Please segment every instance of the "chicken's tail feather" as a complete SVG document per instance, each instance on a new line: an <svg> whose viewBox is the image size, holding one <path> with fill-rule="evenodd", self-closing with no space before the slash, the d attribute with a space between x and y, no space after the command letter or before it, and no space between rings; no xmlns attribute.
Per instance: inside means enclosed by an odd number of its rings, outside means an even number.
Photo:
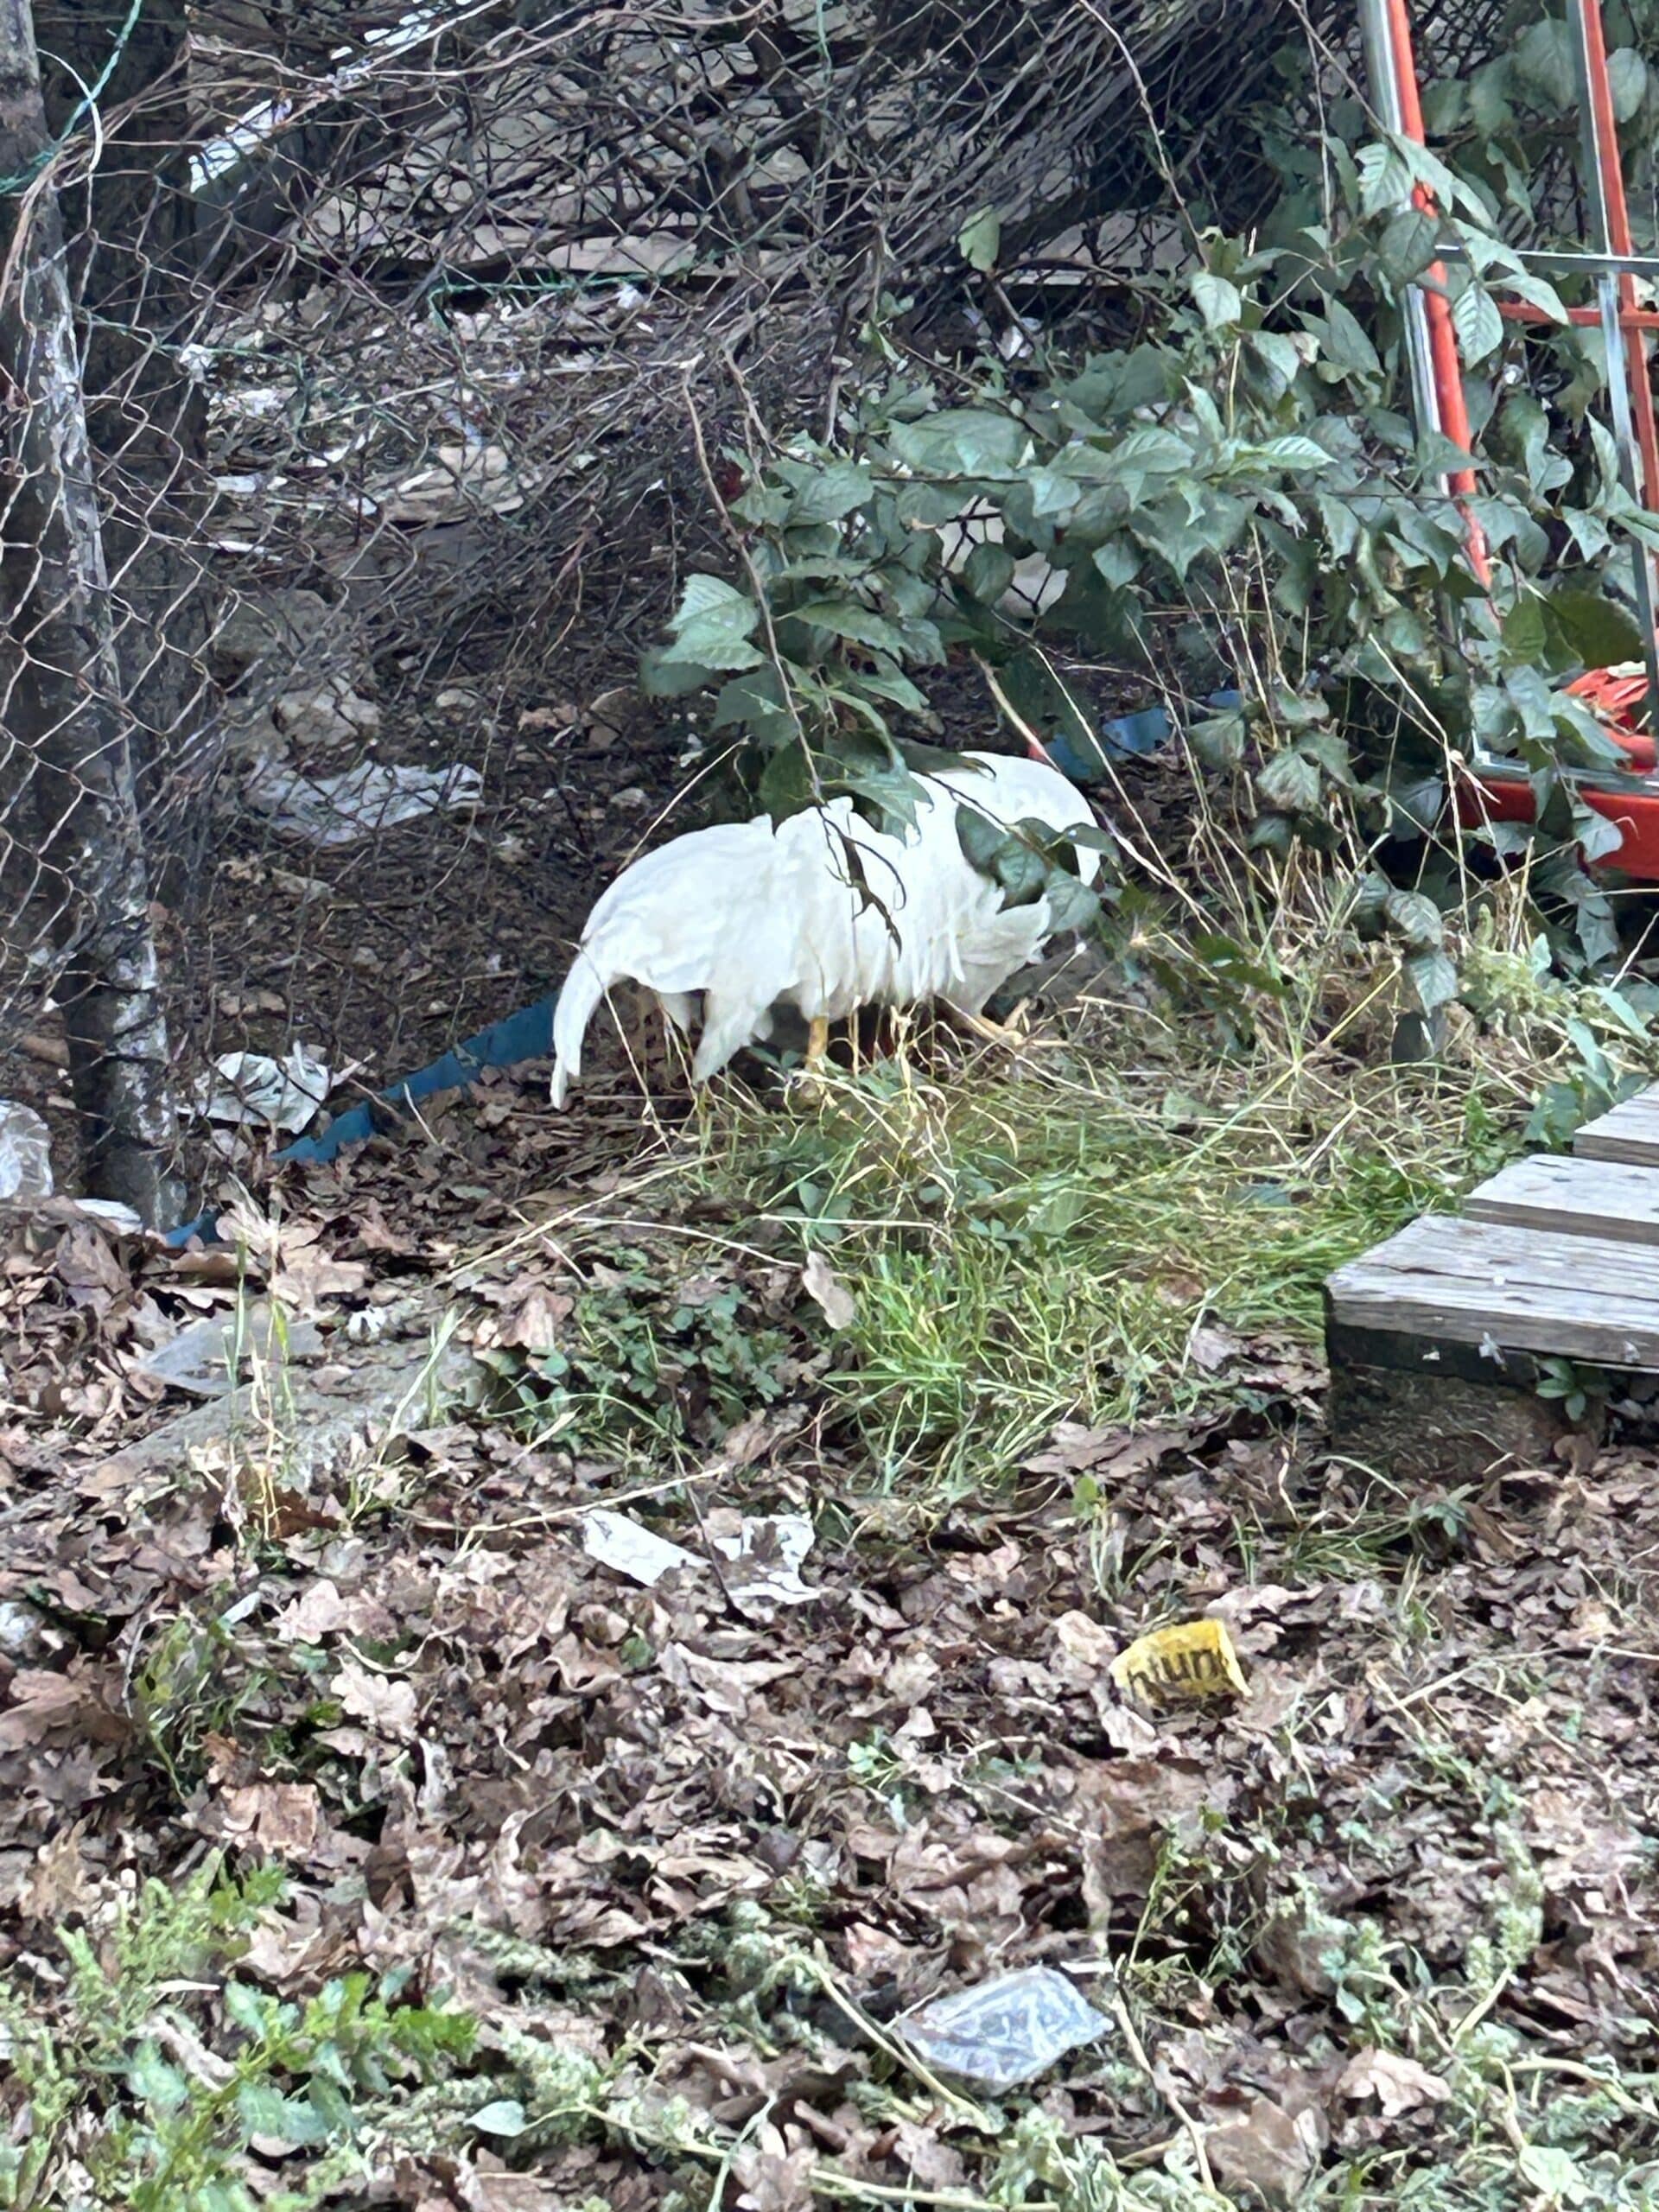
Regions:
<svg viewBox="0 0 1659 2212"><path fill-rule="evenodd" d="M598 1005L619 975L603 970L587 947L580 949L558 995L552 1027L554 1060L550 1087L551 1103L556 1109L564 1107L572 1081L580 1077L582 1046L587 1030Z"/></svg>

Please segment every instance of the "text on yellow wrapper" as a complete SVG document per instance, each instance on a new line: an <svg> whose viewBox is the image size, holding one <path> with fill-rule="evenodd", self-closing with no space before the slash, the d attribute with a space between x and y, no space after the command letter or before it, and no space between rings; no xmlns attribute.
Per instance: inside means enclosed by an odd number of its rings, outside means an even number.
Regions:
<svg viewBox="0 0 1659 2212"><path fill-rule="evenodd" d="M1206 1618L1160 1628L1141 1637L1110 1662L1110 1676L1121 1693L1141 1704L1155 1707L1248 1694L1248 1686L1226 1627L1221 1621Z"/></svg>

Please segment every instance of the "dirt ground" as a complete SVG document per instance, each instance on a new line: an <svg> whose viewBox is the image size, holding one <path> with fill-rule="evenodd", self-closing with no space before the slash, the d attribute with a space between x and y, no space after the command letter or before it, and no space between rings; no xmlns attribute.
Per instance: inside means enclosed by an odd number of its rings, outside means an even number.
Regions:
<svg viewBox="0 0 1659 2212"><path fill-rule="evenodd" d="M639 1137L639 1101L620 1074L557 1118L529 1073L439 1109L423 1134L289 1180L283 1294L333 1332L466 1263L464 1332L487 1366L480 1400L304 1491L271 1442L123 1478L109 1453L167 1410L136 1363L177 1318L230 1297L224 1262L141 1255L82 1222L13 1221L4 1281L13 1352L0 1431L0 1969L11 2005L73 2040L58 1931L80 1929L106 1962L145 1878L177 1889L213 1853L285 1877L240 1948L236 1977L296 2000L360 1969L481 2023L467 2065L366 2143L374 2187L327 2200L437 2209L733 2202L754 2212L805 2203L1529 2206L1647 2203L1659 2146L1655 2102L1654 1459L1630 1451L1516 1471L1470 1491L1417 1494L1321 1451L1317 1348L1276 1338L1220 1346L1227 1382L1203 1416L1137 1431L1062 1426L1031 1458L1015 1492L948 1505L881 1492L826 1394L836 1341L779 1230L668 1204L620 1167ZM562 1442L556 1345L580 1284L643 1281L691 1349L651 1378L692 1448L656 1469ZM892 2023L928 1996L1035 1964L1069 1968L1101 2031L1031 2088L991 2098L907 2060ZM699 1557L741 1514L810 1516L804 1603L757 1606L705 1565L644 1588L585 1553L578 1518L598 1503L625 1510ZM1160 1716L1118 1690L1109 1662L1146 1627L1202 1613L1230 1627L1249 1694ZM208 1969L162 2008L210 2055L238 2048L222 1970ZM256 2202L294 2183L308 2153L270 2129L236 2154ZM61 2155L84 2159L118 2092L90 2091ZM499 2133L439 2127L467 2096L515 2115Z"/></svg>

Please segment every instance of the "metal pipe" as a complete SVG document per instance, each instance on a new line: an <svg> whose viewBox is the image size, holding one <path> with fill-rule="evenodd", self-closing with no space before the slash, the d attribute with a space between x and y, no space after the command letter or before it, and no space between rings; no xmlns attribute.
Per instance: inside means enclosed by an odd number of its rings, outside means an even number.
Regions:
<svg viewBox="0 0 1659 2212"><path fill-rule="evenodd" d="M1437 260L1424 272L1433 289L1422 288L1439 424L1445 435L1466 452L1471 450L1471 436L1449 301L1445 295L1445 269ZM1405 0L1383 0L1389 73L1395 90L1402 135L1421 145L1426 143ZM1472 468L1451 471L1450 486L1464 513L1468 555L1471 569L1481 583L1490 586L1492 575L1483 531L1467 503L1478 490ZM1413 203L1427 214L1435 212L1432 195L1420 184L1413 188Z"/></svg>
<svg viewBox="0 0 1659 2212"><path fill-rule="evenodd" d="M1414 415L1420 435L1441 433L1441 423L1435 386L1425 296L1421 286L1409 283L1404 289L1402 315ZM1359 0L1359 10L1373 104L1383 129L1395 135L1403 135L1400 96L1387 17L1386 0ZM1442 492L1450 492L1443 473L1440 478Z"/></svg>
<svg viewBox="0 0 1659 2212"><path fill-rule="evenodd" d="M1497 303L1500 315L1508 321L1559 327L1560 320L1550 311L1530 302L1503 302ZM1620 329L1659 330L1659 311L1636 309L1618 311L1618 321ZM1585 307L1566 309L1567 323L1576 327L1600 327L1603 315L1599 305L1594 308Z"/></svg>
<svg viewBox="0 0 1659 2212"><path fill-rule="evenodd" d="M1659 502L1659 435L1649 375L1646 339L1640 327L1625 327L1623 317L1637 314L1633 273L1605 267L1597 284L1607 364L1610 408L1625 491L1651 511ZM1568 17L1573 30L1586 168L1585 189L1597 226L1592 246L1603 257L1629 257L1632 247L1599 0L1568 0ZM1632 575L1649 679L1649 729L1659 731L1659 636L1656 632L1653 558L1640 541L1632 541Z"/></svg>

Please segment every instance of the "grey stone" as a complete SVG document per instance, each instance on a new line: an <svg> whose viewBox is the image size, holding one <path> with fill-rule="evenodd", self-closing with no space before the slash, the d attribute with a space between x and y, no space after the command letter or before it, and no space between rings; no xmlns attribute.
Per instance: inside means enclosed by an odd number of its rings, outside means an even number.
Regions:
<svg viewBox="0 0 1659 2212"><path fill-rule="evenodd" d="M296 663L329 626L333 611L317 592L297 587L244 593L230 606L209 644L216 671L225 682L235 683L260 664Z"/></svg>
<svg viewBox="0 0 1659 2212"><path fill-rule="evenodd" d="M355 755L378 730L381 719L379 706L357 694L349 680L337 675L310 689L286 693L277 700L272 711L273 721L284 739L298 750L309 753L349 751Z"/></svg>
<svg viewBox="0 0 1659 2212"><path fill-rule="evenodd" d="M395 1446L398 1437L439 1425L448 1410L467 1399L485 1377L467 1344L448 1332L441 1308L423 1305L397 1317L398 1333L363 1346L331 1338L327 1364L285 1368L275 1386L268 1376L193 1407L103 1463L81 1487L94 1495L122 1495L146 1479L188 1476L194 1452L224 1452L232 1460L244 1450L276 1465L285 1488L300 1494L315 1491L359 1448Z"/></svg>

